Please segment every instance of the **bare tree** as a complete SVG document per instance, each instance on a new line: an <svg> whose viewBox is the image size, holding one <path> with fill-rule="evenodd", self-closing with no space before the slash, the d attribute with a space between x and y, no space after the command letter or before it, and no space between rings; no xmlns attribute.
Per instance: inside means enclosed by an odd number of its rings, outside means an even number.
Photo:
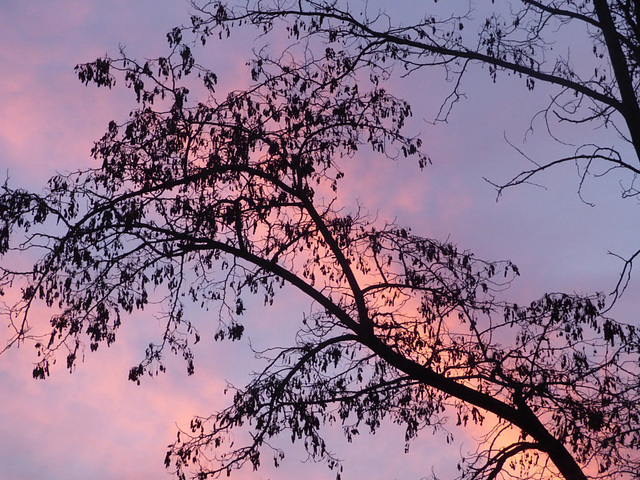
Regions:
<svg viewBox="0 0 640 480"><path fill-rule="evenodd" d="M199 328L209 317L188 318L183 302L218 306L220 326L216 339L242 338L246 295L263 295L267 305L282 288L297 290L310 301L312 312L300 319L295 343L263 351L264 369L236 393L229 408L192 422L167 453L166 464L180 476L216 477L247 464L257 468L271 438L285 434L302 443L313 458L324 460L340 474L342 467L324 441L322 425L339 423L349 439L365 428L375 433L387 417L405 426L407 443L426 428L443 429L442 419L454 418L461 427L495 421L473 456L462 465L463 478L482 478L558 476L567 479L637 479L640 468L640 388L637 372L640 344L636 329L603 316L604 298L552 293L523 307L500 298L518 270L509 262L484 262L448 243L417 237L407 228L374 220L363 208L347 211L336 206L342 163L356 160L358 150L369 147L378 155L415 157L421 167L428 163L417 139L403 135L403 125L411 112L408 104L388 94L374 75L369 84L361 78L379 58L374 50L394 52L393 42L371 40L354 58L345 50L303 48L303 56L256 59L252 71L254 87L218 98L215 73L196 63L192 44L183 40L183 29L169 33L170 55L141 63L123 55L78 66L80 80L110 87L121 75L140 103L123 124L112 122L92 151L101 167L53 177L44 193L36 194L5 185L0 201L0 255L26 251L38 259L24 271L1 267L0 288L21 290L21 298L6 314L15 334L6 348L33 341L40 357L33 376L44 379L57 355L64 355L71 371L83 350L114 342L120 324L134 311L161 300L166 327L128 376L134 381L164 369L162 361L167 349L184 357L190 374L195 367L191 345L200 340ZM216 4L216 29L194 16L194 28L202 39L231 25L228 10ZM37 301L51 307L50 330L43 337L32 329L32 309ZM229 436L237 429L249 429L252 442L234 446ZM199 102L190 99L190 89L198 79L203 88ZM326 32L347 41L339 27ZM324 31L316 12L308 18ZM285 452L272 451L277 465Z"/></svg>

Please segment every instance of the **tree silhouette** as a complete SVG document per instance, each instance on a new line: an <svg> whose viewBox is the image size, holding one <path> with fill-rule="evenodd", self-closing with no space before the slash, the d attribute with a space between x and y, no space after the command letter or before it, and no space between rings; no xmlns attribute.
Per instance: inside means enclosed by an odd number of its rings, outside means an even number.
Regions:
<svg viewBox="0 0 640 480"><path fill-rule="evenodd" d="M33 377L45 378L57 355L64 355L71 371L84 350L114 343L119 325L133 312L159 300L164 307L165 328L128 375L133 381L165 369L162 362L167 350L183 356L190 374L195 368L191 344L200 341L199 328L208 318L187 316L184 302L218 307L220 327L215 339L241 339L246 296L262 295L267 305L282 288L297 290L309 300L312 311L300 320L294 345L276 346L261 354L265 368L235 392L231 406L206 418L194 418L188 431L180 432L165 461L180 476L214 477L249 464L257 469L271 438L284 434L302 443L313 458L324 460L340 474L342 467L324 442L322 425L340 424L349 440L363 428L375 433L386 417L404 425L408 443L426 428L440 429L444 418L453 418L462 427L494 422L472 457L460 464L465 478L560 476L567 479L639 478L640 390L637 373L640 344L636 329L603 316L604 298L553 293L522 307L500 297L518 271L510 262L484 262L450 244L416 236L408 228L376 220L363 208L339 208L338 192L344 162L354 161L364 147L378 155L415 158L422 168L428 163L418 140L402 133L411 107L385 90L379 76L367 76L382 52L403 58L392 42L370 39L355 55L347 49L303 47L301 56L258 57L252 65L253 87L218 96L216 73L198 64L181 28L168 34L171 51L166 57L139 62L124 55L103 58L76 68L81 81L111 88L119 76L134 93L139 104L125 123L111 122L92 152L100 167L53 177L42 195L5 185L0 201L0 252L4 257L19 252L35 256L35 263L22 271L2 266L0 280L3 290L21 289L21 299L6 312L15 333L7 348L30 340L40 356ZM216 3L210 22L194 16L193 28L202 41L232 26L230 12ZM32 309L39 301L51 308L51 329L44 337L31 330ZM365 38L334 27L324 29L314 9L307 24L338 39ZM253 441L237 447L229 438L236 429L249 429ZM196 82L204 89L199 101L190 99ZM297 10L290 32L304 30ZM277 465L285 452L272 450Z"/></svg>
<svg viewBox="0 0 640 480"><path fill-rule="evenodd" d="M640 172L640 9L637 2L624 0L556 0L552 1L520 0L516 2L492 1L490 6L469 2L458 2L454 5L434 2L416 14L414 23L400 24L387 11L368 4L321 0L289 1L251 0L241 8L233 8L220 1L192 1L198 14L193 17L193 28L205 39L214 31L230 35L234 24L251 23L266 31L278 28L296 42L315 42L347 61L368 66L375 79L388 78L398 68L404 76L425 68L443 68L453 88L444 100L435 121L446 121L454 104L464 95L462 85L466 72L475 67L484 67L495 82L500 75L516 75L523 79L529 91L541 83L557 87L547 107L536 115L554 139L559 125L605 127L618 133L617 145L579 144L571 154L554 158L526 158L534 164L508 181L496 185L500 194L507 188L530 182L540 173L567 163L577 165L580 173L580 189L587 178L604 176L613 172L623 173L622 197L636 198L639 193L634 180ZM627 257L613 298L618 297L626 288L634 261L640 254L639 250Z"/></svg>

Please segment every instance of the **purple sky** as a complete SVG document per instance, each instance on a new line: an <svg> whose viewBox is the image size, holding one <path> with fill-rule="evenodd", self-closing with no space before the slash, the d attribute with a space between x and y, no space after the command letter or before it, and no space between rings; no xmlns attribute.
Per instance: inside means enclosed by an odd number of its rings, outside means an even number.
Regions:
<svg viewBox="0 0 640 480"><path fill-rule="evenodd" d="M516 300L527 303L547 291L610 291L622 264L606 251L625 255L635 250L640 224L635 201L621 201L617 177L588 182L583 194L597 206L592 209L577 197L578 179L574 169L566 166L538 179L547 189L525 186L508 191L497 204L494 189L482 179L505 180L529 165L504 141L504 134L519 146L532 116L548 102L549 92L542 87L529 94L521 79L502 78L493 86L486 71L472 71L464 85L469 99L456 106L450 123L433 126L423 120L432 119L443 83L440 73L423 71L393 84L397 95L412 101L416 116L409 127L422 132L426 150L435 162L422 173L414 163L375 158L349 166L340 192L347 202L355 198L381 218L412 226L414 233L443 240L447 238L487 259L512 259L523 273L509 293ZM197 351L196 375L188 378L180 361L170 362L169 373L137 386L127 380L128 369L142 358L145 346L157 330L157 319L139 313L122 327L117 344L89 355L72 376L59 364L46 382L30 379L34 353L29 345L0 357L0 479L92 479L99 480L169 478L162 464L166 446L174 440L176 424L186 426L193 414L207 414L231 400L221 394L227 380L240 384L254 367L248 346L204 343ZM176 0L97 1L93 0L4 0L0 5L0 168L3 179L8 171L12 184L38 189L50 174L89 165L89 150L111 119L123 119L134 106L133 97L121 87L110 91L83 86L74 76L73 65L126 46L129 56L150 58L165 52L165 34L170 28L188 20L187 2ZM402 431L392 425L374 438L363 438L348 446L338 435L333 448L347 461L344 478L376 478L417 479L430 473L432 463L442 475L458 461L459 446L446 450L443 438L426 433L404 457ZM280 297L267 312L257 307L247 313L248 334L254 344L265 342L274 325L297 321L308 306L301 300ZM300 462L306 457L299 449L289 447L284 469L240 472L234 478L300 478L333 478L324 466ZM223 85L246 76L245 60L253 39L239 36L214 54ZM537 156L557 156L562 149L539 129L523 147ZM617 311L620 320L636 322L630 313L640 310L636 279ZM617 140L611 132L576 131L573 139L613 144ZM399 11L421 13L423 2L403 1Z"/></svg>

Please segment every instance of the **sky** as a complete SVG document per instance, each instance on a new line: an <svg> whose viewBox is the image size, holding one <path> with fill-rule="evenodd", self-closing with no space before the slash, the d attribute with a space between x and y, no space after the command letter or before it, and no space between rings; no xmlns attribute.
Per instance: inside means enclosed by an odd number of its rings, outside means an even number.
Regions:
<svg viewBox="0 0 640 480"><path fill-rule="evenodd" d="M425 148L435 162L422 172L414 163L375 158L348 166L340 194L356 199L380 217L411 226L414 233L443 240L448 239L486 259L510 259L519 266L522 275L508 293L518 301L530 301L549 291L610 291L622 266L608 251L624 255L633 252L640 224L635 201L622 201L617 177L587 183L583 195L597 206L591 207L577 198L578 179L574 168L558 169L538 180L543 187L525 186L510 190L496 203L496 191L484 178L502 182L529 165L508 145L505 136L520 146L532 116L547 102L550 93L542 87L530 94L519 79L503 78L495 86L485 71L473 72L464 84L468 99L457 105L448 124L429 125L438 106L434 101L443 85L439 72L420 72L392 84L398 94L412 102L415 117L409 125L423 135ZM0 478L8 480L91 478L97 480L171 478L162 465L166 447L173 441L177 425L187 426L192 415L210 413L231 400L222 393L228 382L241 384L257 366L246 343L200 345L195 375L188 377L181 362L170 363L169 373L136 385L126 380L129 368L138 363L158 321L140 313L123 326L115 346L90 354L71 376L60 364L45 382L31 379L34 351L27 345L0 355ZM0 0L0 176L9 176L12 185L38 189L51 174L91 165L89 150L111 119L123 119L134 106L133 96L121 86L109 91L83 86L74 75L73 66L125 47L128 55L140 58L161 55L166 47L165 35L172 27L188 21L188 4L180 0L30 0ZM405 457L401 429L389 425L377 437L359 439L349 446L335 434L335 448L346 461L345 478L419 479L434 470L442 474L454 469L460 447L445 449L443 438L426 434ZM266 341L275 324L296 321L307 307L303 299L278 299L269 311L248 311L261 321L248 324L248 336L254 342ZM212 53L222 84L233 86L236 78L248 78L244 61L257 40L248 35ZM304 453L287 445L288 457L283 469L238 472L234 478L333 478L323 465L304 463ZM623 320L637 323L631 313L640 310L637 279L633 281L615 313ZM538 130L524 146L537 156L556 155L560 146ZM577 135L605 142L615 142L609 131L581 131ZM420 11L422 1L397 1L399 13Z"/></svg>

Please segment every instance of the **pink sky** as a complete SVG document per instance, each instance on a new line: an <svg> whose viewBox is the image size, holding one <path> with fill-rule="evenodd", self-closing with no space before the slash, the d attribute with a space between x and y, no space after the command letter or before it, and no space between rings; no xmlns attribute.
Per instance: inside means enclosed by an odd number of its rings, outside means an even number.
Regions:
<svg viewBox="0 0 640 480"><path fill-rule="evenodd" d="M412 226L414 233L443 240L447 238L487 259L512 259L523 274L510 292L517 301L530 301L546 291L592 291L612 288L621 264L606 251L628 254L635 248L640 222L634 201L621 201L616 178L589 183L584 192L595 208L583 204L576 195L578 179L570 167L539 179L548 189L525 186L510 191L496 204L494 189L482 179L505 180L527 166L504 141L503 134L520 143L532 115L549 99L543 87L529 95L519 79L501 79L493 86L484 71L466 79L469 100L455 108L451 123L434 126L425 123L437 108L429 94L439 90L440 75L421 71L408 79L396 82L397 93L413 102L416 116L411 127L421 131L434 164L421 173L415 164L376 158L349 167L341 192L387 219ZM170 478L162 466L166 446L174 440L175 424L186 426L192 415L210 413L230 400L221 394L227 380L242 384L253 363L247 346L203 343L197 351L196 375L188 378L180 361L170 362L169 373L137 386L127 380L128 369L140 360L158 322L151 316L138 315L123 327L116 345L89 355L72 376L60 364L45 382L30 378L34 355L29 345L0 357L0 477L7 480L91 478L97 480ZM109 91L84 86L74 77L73 66L108 52L115 55L121 43L131 56L152 57L164 53L166 31L188 20L187 3L179 0L100 1L94 0L7 0L0 5L0 171L4 180L7 170L13 184L37 189L50 174L87 165L92 142L102 134L109 119L123 119L134 106L133 96L119 88ZM444 438L426 434L405 457L402 430L390 426L374 438L364 438L349 446L337 435L334 448L346 460L344 479L373 478L417 479L429 475L432 466L442 475L458 461L459 447L443 448ZM247 313L248 335L255 344L265 340L265 333L288 321L294 325L307 306L301 299L291 302L282 295L271 310L252 309ZM300 462L306 457L299 449L287 447L289 453L284 468L239 472L234 478L334 478L324 466ZM227 46L218 60L222 83L242 73L250 44ZM637 278L618 310L621 320L634 321L629 314L640 309ZM555 155L559 147L541 132L526 146L539 155ZM420 11L423 2L403 1L406 11ZM596 133L605 142L616 141L607 131ZM251 324L251 314L260 320Z"/></svg>

